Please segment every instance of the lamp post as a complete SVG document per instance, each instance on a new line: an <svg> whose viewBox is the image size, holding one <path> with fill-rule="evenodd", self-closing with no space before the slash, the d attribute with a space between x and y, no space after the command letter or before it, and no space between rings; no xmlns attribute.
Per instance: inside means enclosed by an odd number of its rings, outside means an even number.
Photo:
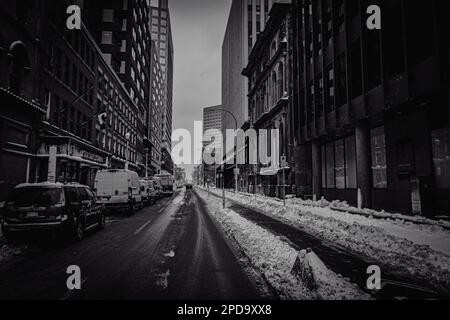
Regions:
<svg viewBox="0 0 450 320"><path fill-rule="evenodd" d="M130 145L129 140L131 136L131 133L129 132L128 131L125 135L125 137L127 141L127 149L126 162L125 169L127 170L129 169L130 153Z"/></svg>
<svg viewBox="0 0 450 320"><path fill-rule="evenodd" d="M237 155L237 142L236 140L235 147L235 169L233 173L234 173L235 185L235 194L237 194L238 181L237 179L239 168L238 170ZM237 120L235 115L231 111L220 108L214 108L213 110L222 112L231 115L235 123L235 130L237 131L238 129ZM226 158L225 156L225 161L223 165L223 174L222 172L223 180L223 184L222 188L223 190L222 194L223 200L223 206L225 209L225 182L224 184L225 176L225 166Z"/></svg>
<svg viewBox="0 0 450 320"><path fill-rule="evenodd" d="M145 148L145 177L147 180L148 176L148 157L149 149L147 148Z"/></svg>

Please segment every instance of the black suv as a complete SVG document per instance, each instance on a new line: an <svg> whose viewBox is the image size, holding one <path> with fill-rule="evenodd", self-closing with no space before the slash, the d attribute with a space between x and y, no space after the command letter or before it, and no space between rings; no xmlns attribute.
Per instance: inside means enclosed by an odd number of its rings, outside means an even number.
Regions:
<svg viewBox="0 0 450 320"><path fill-rule="evenodd" d="M6 239L9 240L16 235L33 232L40 232L55 233L65 236L69 235L76 240L82 240L86 230L95 227L102 229L105 227L104 205L97 201L96 197L89 187L78 184L40 183L34 184L22 184L16 187L9 198L5 203L3 210L2 231Z"/></svg>

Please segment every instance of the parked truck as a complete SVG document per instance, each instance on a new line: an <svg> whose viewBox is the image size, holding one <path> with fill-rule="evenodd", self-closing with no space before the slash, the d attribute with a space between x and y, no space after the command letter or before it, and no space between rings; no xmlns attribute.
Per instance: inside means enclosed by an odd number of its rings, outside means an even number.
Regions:
<svg viewBox="0 0 450 320"><path fill-rule="evenodd" d="M165 171L164 171L159 174L155 175L155 179L156 178L160 181L163 194L166 196L172 196L174 193L174 189L175 181L174 176L169 173Z"/></svg>

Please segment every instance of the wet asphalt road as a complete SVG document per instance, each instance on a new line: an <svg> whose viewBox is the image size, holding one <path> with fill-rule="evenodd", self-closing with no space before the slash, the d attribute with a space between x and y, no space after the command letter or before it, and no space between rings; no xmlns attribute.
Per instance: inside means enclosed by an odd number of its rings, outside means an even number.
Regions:
<svg viewBox="0 0 450 320"><path fill-rule="evenodd" d="M257 299L258 295L256 290L206 212L204 204L192 190L178 192L173 198L166 198L130 217L118 213L108 217L106 230L89 232L82 242L60 244L56 239L44 244L34 245L24 250L23 254L0 264L0 299L60 299L64 300L113 299L135 299L139 300L156 299L206 299L210 300L231 299ZM67 289L66 282L68 276L66 272L69 265L77 265L81 268L82 289L71 291Z"/></svg>

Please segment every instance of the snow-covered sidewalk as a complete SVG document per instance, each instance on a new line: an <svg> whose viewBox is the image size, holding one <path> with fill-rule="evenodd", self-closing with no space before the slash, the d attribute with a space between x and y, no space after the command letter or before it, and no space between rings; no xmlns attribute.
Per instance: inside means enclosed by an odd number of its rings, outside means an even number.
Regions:
<svg viewBox="0 0 450 320"><path fill-rule="evenodd" d="M271 216L324 240L334 243L379 265L382 269L386 268L397 274L409 276L430 283L436 288L450 292L450 232L437 224L420 224L407 221L400 216L382 213L386 215L385 219L375 219L370 216L353 214L342 211L333 210L330 206L338 204L324 201L314 202L305 202L298 199L289 199L285 208L280 200L248 194L237 194L227 192L227 198ZM221 197L221 190L211 189L210 191ZM345 208L341 203L340 207Z"/></svg>
<svg viewBox="0 0 450 320"><path fill-rule="evenodd" d="M314 263L313 269L318 270L319 278L315 280L319 286L312 289L297 276L292 273L293 268L298 252L287 243L267 230L244 218L232 210L223 208L220 199L210 196L203 190L198 190L199 195L205 200L212 215L220 224L227 236L239 245L240 249L250 260L255 269L264 276L277 293L281 299L293 299L297 300L310 299L370 299L369 295L363 292L359 287L328 269L317 259L310 259L309 263Z"/></svg>

